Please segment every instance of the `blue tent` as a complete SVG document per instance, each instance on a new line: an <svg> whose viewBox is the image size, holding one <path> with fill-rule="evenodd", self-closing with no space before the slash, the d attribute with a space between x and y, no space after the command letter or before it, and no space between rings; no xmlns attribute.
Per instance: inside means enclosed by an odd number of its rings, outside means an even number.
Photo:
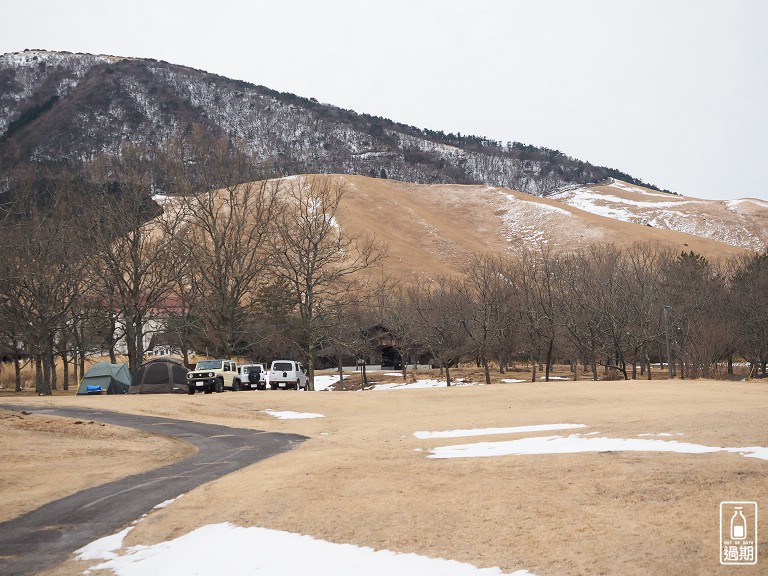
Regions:
<svg viewBox="0 0 768 576"><path fill-rule="evenodd" d="M76 395L117 394L123 394L127 393L131 383L131 377L127 365L123 364L113 364L103 361L95 364L86 372L81 381Z"/></svg>

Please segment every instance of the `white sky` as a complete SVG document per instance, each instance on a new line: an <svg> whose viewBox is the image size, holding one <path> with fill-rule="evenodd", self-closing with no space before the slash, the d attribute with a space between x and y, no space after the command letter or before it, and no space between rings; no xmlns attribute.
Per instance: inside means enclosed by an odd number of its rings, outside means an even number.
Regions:
<svg viewBox="0 0 768 576"><path fill-rule="evenodd" d="M135 0L129 3L98 0L31 0L3 3L0 54L34 48L152 58L185 65L420 127L545 146L593 163L617 168L644 180L685 195L721 199L745 197L768 198L763 166L768 155L768 33L768 1L752 0L396 0L374 2L363 0L225 0L191 3L178 0Z"/></svg>

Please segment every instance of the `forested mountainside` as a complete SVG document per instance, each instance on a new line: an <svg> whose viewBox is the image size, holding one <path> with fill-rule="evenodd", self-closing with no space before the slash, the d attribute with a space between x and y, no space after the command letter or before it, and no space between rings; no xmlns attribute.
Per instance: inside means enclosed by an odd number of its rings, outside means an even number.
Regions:
<svg viewBox="0 0 768 576"><path fill-rule="evenodd" d="M197 125L213 135L238 139L273 173L285 175L303 173L336 173L383 177L418 183L459 183L501 186L543 196L566 185L596 183L613 176L629 183L645 184L618 170L596 166L569 157L559 151L513 142L504 144L479 137L449 134L408 126L383 118L361 114L310 99L156 60L35 50L0 55L0 158L4 167L31 160L47 164L76 164L104 152L113 153L125 142L157 146L190 132Z"/></svg>

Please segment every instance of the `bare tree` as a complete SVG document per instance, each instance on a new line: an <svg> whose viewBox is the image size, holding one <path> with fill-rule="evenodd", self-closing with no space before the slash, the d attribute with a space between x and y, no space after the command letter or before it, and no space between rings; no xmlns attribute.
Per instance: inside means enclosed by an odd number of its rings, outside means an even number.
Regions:
<svg viewBox="0 0 768 576"><path fill-rule="evenodd" d="M466 304L463 308L464 314L462 325L469 338L474 344L476 356L484 371L486 385L491 383L490 363L493 344L500 342L504 323L503 316L505 291L509 286L503 282L500 260L488 255L473 257L464 268L465 278L460 285Z"/></svg>
<svg viewBox="0 0 768 576"><path fill-rule="evenodd" d="M180 223L178 212L162 210L152 199L152 169L154 165L147 149L139 146L124 145L119 156L98 158L86 167L95 189L91 205L94 209L89 215L93 254L93 276L102 280L94 286L95 299L100 305L114 306L124 328L129 370L134 373L143 360L148 321L153 319L170 294L175 270L180 265L172 258L178 253L172 249L174 234ZM114 310L106 310L108 317Z"/></svg>
<svg viewBox="0 0 768 576"><path fill-rule="evenodd" d="M81 283L85 244L79 234L83 230L78 224L77 204L73 196L77 181L69 173L55 176L37 174L31 171L16 175L11 184L12 199L6 207L6 223L10 225L4 232L4 263L2 271L3 296L1 306L6 333L20 352L21 348L34 358L36 369L36 392L48 396L57 385L55 360L62 344L61 335L79 294L78 289Z"/></svg>
<svg viewBox="0 0 768 576"><path fill-rule="evenodd" d="M679 361L680 376L684 378L697 376L704 373L709 374L712 366L717 360L725 356L728 345L725 341L713 342L710 333L707 339L708 345L704 346L704 336L709 333L707 326L715 322L713 311L717 309L725 299L724 281L718 267L701 255L691 251L682 253L676 257L671 256L664 262L664 276L662 287L665 303L669 308L671 336Z"/></svg>
<svg viewBox="0 0 768 576"><path fill-rule="evenodd" d="M383 325L388 329L391 335L391 347L396 350L401 362L401 372L403 381L407 380L408 363L413 355L417 358L423 345L419 340L418 331L418 317L413 303L409 297L408 291L401 285L396 285L382 293L381 297L376 302Z"/></svg>
<svg viewBox="0 0 768 576"><path fill-rule="evenodd" d="M530 352L532 363L532 381L536 380L536 362L541 361L541 348L544 347L545 373L545 380L549 381L550 373L554 359L556 338L558 329L558 310L556 276L559 263L548 247L541 245L535 251L523 250L519 260L517 276L521 290L523 313L528 333Z"/></svg>
<svg viewBox="0 0 768 576"><path fill-rule="evenodd" d="M334 318L329 312L340 306L349 305L365 294L368 280L363 272L378 264L385 255L386 248L368 235L349 235L340 227L337 217L344 193L344 187L340 181L330 176L290 177L283 185L279 208L275 215L276 238L270 266L271 273L289 290L300 325L297 344L303 351L310 375L309 388L313 389L315 354L321 345L323 331Z"/></svg>
<svg viewBox="0 0 768 576"><path fill-rule="evenodd" d="M666 254L647 244L637 244L627 249L622 260L622 269L626 272L618 278L618 282L622 292L623 308L627 318L626 326L627 338L633 368L632 373L633 380L637 377L636 368L639 360L641 366L641 374L647 370L647 379L652 379L650 351L664 332L659 313L663 305L661 293L661 285L663 277L663 268L662 264Z"/></svg>
<svg viewBox="0 0 768 576"><path fill-rule="evenodd" d="M274 211L277 183L262 181L227 186L220 190L209 190L186 196L179 200L183 208L186 230L177 236L188 258L177 280L177 291L189 308L188 313L191 321L188 326L213 354L226 356L241 355L247 351L252 336L249 332L256 316L259 291L265 281L264 277L268 261L270 224Z"/></svg>
<svg viewBox="0 0 768 576"><path fill-rule="evenodd" d="M277 184L263 181L264 172L242 143L209 135L200 126L193 126L186 137L172 142L161 151L165 187L176 195L166 200L166 210L177 213L180 224L175 230L166 230L166 235L172 237L178 264L174 270L174 304L168 312L169 327L176 336L183 355L192 346L201 351L228 357L246 354L251 347L259 291L265 283L263 278L267 263L270 223L275 202Z"/></svg>
<svg viewBox="0 0 768 576"><path fill-rule="evenodd" d="M598 357L605 353L603 336L606 313L604 303L599 297L600 292L597 288L600 277L603 254L594 250L588 253L580 252L563 257L561 271L559 276L561 321L566 339L570 344L570 348L576 356L576 361L582 360L590 366L593 380L598 380ZM575 379L578 373L578 366L572 366Z"/></svg>
<svg viewBox="0 0 768 576"><path fill-rule="evenodd" d="M742 355L750 362L753 375L759 367L762 377L768 375L768 312L765 305L768 300L768 248L761 253L742 256L735 261L730 283L732 309L734 313L734 330L738 337L738 347Z"/></svg>
<svg viewBox="0 0 768 576"><path fill-rule="evenodd" d="M431 283L419 283L410 289L409 293L419 320L418 338L430 352L434 360L445 370L447 386L451 386L450 368L457 363L472 350L472 344L467 335L467 331L463 325L463 309L467 304L465 293L459 289L457 280L441 277Z"/></svg>

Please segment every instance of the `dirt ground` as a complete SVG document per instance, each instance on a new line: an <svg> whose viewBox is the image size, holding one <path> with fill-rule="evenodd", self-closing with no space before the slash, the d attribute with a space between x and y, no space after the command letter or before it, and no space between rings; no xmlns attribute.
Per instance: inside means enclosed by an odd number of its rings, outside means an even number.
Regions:
<svg viewBox="0 0 768 576"><path fill-rule="evenodd" d="M152 544L171 539L207 524L223 522L285 530L327 540L465 561L480 567L498 566L508 572L526 568L538 576L694 574L765 574L768 563L768 522L760 517L758 566L736 568L719 564L719 502L730 500L757 501L759 509L768 511L768 461L732 453L690 454L642 452L613 452L450 459L429 459L431 447L569 433L573 431L425 440L414 438L414 432L564 423L586 424L581 433L598 432L604 437L633 438L646 433L679 433L678 441L725 447L768 446L768 382L682 381L591 382L503 383L481 386L386 391L318 392L258 391L209 395L0 397L0 403L22 402L42 406L95 406L106 409L268 430L301 433L311 438L297 448L191 491L165 508L154 511L127 536L124 545ZM3 520L89 485L154 466L186 452L177 442L119 428L36 415L0 412L0 495ZM96 562L70 561L49 572L49 576L79 575ZM267 409L320 413L323 418L280 420L263 412Z"/></svg>

